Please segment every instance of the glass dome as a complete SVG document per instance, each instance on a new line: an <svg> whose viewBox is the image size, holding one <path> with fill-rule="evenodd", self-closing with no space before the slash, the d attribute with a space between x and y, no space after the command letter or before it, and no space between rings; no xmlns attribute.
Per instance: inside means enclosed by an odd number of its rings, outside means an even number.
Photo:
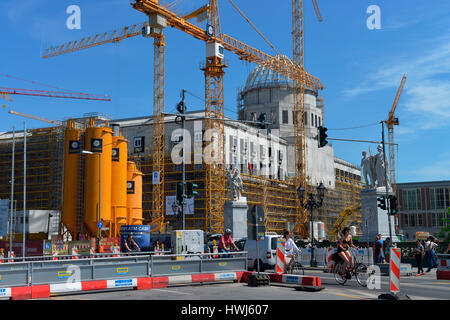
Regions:
<svg viewBox="0 0 450 320"><path fill-rule="evenodd" d="M271 87L293 87L292 81L286 76L269 69L262 65L258 65L252 70L247 79L244 91L248 91L252 89L258 88ZM281 56L277 56L277 58L281 57L281 59L285 60L289 64L293 65L292 60L283 55Z"/></svg>

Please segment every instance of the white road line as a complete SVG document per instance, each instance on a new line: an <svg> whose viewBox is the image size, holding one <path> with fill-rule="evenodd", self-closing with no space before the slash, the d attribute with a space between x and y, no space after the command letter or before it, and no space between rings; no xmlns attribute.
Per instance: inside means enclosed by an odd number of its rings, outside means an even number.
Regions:
<svg viewBox="0 0 450 320"><path fill-rule="evenodd" d="M368 297L372 298L377 299L380 293L376 294L372 294L367 292L365 292L358 290L350 289L345 290L348 291L358 294Z"/></svg>
<svg viewBox="0 0 450 320"><path fill-rule="evenodd" d="M192 293L188 293L175 291L171 290L163 289L152 289L152 291L162 291L172 293L182 294L183 296L183 294L186 295L193 295Z"/></svg>

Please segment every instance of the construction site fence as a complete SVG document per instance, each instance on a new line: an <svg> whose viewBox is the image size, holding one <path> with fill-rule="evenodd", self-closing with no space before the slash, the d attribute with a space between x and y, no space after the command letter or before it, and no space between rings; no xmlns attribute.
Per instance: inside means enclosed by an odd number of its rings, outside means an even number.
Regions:
<svg viewBox="0 0 450 320"><path fill-rule="evenodd" d="M172 254L156 255L151 255L147 252L143 254L132 253L133 255L124 254L118 257L108 257L104 254L99 258L85 258L52 260L51 257L44 257L40 260L6 263L0 264L0 288L46 284L73 283L82 281L127 279L131 277L148 277L222 272L247 271L247 252L232 252L225 255L220 253L204 254L190 254L176 255Z"/></svg>

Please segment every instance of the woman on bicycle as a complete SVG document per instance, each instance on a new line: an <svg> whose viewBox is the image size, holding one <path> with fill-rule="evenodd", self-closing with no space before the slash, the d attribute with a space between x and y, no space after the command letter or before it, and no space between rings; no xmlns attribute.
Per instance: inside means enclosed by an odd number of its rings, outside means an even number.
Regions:
<svg viewBox="0 0 450 320"><path fill-rule="evenodd" d="M294 261L294 250L296 253L300 253L300 251L293 240L292 240L290 232L287 230L284 231L285 245L285 259L284 263L285 269L285 274L290 269ZM288 264L286 264L287 258L291 258Z"/></svg>
<svg viewBox="0 0 450 320"><path fill-rule="evenodd" d="M351 247L352 248L356 248L356 246L354 246L352 241L352 237L350 233L350 228L346 227L341 231L341 237L337 242L337 253L340 258L344 261L343 266L343 270L345 270L346 277L350 279L351 275L347 269L348 264L350 264L350 270L354 269L353 268L353 261L351 253L347 250Z"/></svg>

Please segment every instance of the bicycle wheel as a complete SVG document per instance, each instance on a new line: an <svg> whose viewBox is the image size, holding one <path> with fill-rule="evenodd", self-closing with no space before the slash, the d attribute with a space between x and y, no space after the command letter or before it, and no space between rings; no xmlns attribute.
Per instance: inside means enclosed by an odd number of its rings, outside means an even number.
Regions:
<svg viewBox="0 0 450 320"><path fill-rule="evenodd" d="M368 283L371 273L367 266L366 265L362 263L358 263L355 267L354 270L355 276L357 281L361 286L366 287Z"/></svg>
<svg viewBox="0 0 450 320"><path fill-rule="evenodd" d="M290 273L293 274L300 275L304 275L304 269L302 265L298 262L294 262L290 270Z"/></svg>
<svg viewBox="0 0 450 320"><path fill-rule="evenodd" d="M347 282L347 278L345 276L344 271L343 273L342 270L342 264L338 263L339 264L335 264L333 271L336 282L342 285L343 285ZM343 274L339 274L340 271Z"/></svg>

